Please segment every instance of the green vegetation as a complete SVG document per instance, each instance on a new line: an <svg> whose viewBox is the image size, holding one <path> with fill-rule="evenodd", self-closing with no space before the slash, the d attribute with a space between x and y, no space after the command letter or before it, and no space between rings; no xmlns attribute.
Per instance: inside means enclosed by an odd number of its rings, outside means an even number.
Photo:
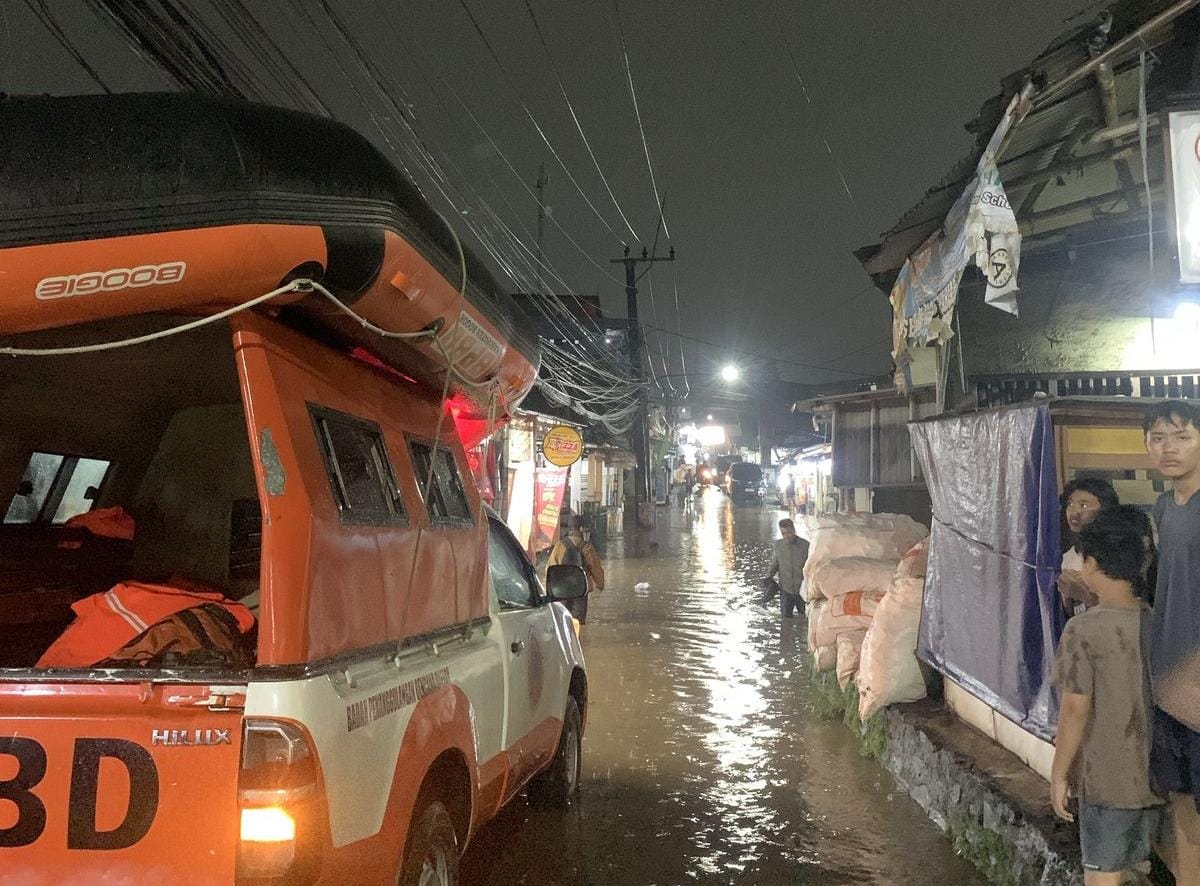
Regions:
<svg viewBox="0 0 1200 886"><path fill-rule="evenodd" d="M1016 854L1014 847L997 833L985 827L977 821L965 818L955 818L948 822L947 833L957 853L970 862L995 886L1025 886L1030 883L1037 883L1039 878L1027 876Z"/></svg>
<svg viewBox="0 0 1200 886"><path fill-rule="evenodd" d="M864 723L859 719L859 696L855 682L851 680L843 690L839 685L834 672L818 672L810 666L810 680L812 687L811 701L813 713L819 718L827 720L841 720L858 737L859 751L863 756L881 761L887 746L885 714L881 710Z"/></svg>
<svg viewBox="0 0 1200 886"><path fill-rule="evenodd" d="M842 690L838 687L836 677L833 672L818 672L810 666L810 680L813 690L811 697L813 713L818 717L825 720L842 719L845 714L845 700Z"/></svg>
<svg viewBox="0 0 1200 886"><path fill-rule="evenodd" d="M860 753L869 758L881 762L887 749L886 714L881 710L877 712L864 723L859 734Z"/></svg>

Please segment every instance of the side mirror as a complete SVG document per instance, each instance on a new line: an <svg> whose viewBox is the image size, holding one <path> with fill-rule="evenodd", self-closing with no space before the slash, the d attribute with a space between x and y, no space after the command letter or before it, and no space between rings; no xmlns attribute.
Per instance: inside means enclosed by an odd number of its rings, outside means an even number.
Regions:
<svg viewBox="0 0 1200 886"><path fill-rule="evenodd" d="M88 486L83 495L83 497L86 501L95 502L99 495L99 489L95 486Z"/></svg>
<svg viewBox="0 0 1200 886"><path fill-rule="evenodd" d="M29 480L22 480L18 485L16 492L16 495L24 497L32 494L34 490L33 483Z"/></svg>
<svg viewBox="0 0 1200 886"><path fill-rule="evenodd" d="M587 575L581 567L572 565L561 564L548 567L547 573L547 591L549 598L553 601L561 601L579 599L587 595Z"/></svg>

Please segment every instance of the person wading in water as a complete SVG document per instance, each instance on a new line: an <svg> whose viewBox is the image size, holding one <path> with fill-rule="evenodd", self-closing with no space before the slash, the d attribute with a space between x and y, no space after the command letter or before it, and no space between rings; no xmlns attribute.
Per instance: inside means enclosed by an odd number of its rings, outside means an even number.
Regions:
<svg viewBox="0 0 1200 886"><path fill-rule="evenodd" d="M587 576L588 594L580 598L562 602L581 624L587 623L588 599L591 593L604 590L605 575L598 552L592 543L585 539L583 532L585 524L584 518L580 515L572 515L570 532L557 543L552 551L548 561L548 566L561 565L572 565L581 567Z"/></svg>

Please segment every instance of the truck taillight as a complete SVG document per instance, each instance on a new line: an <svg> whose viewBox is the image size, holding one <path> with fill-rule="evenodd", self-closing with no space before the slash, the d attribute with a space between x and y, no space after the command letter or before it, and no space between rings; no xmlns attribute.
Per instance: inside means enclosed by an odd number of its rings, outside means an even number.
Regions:
<svg viewBox="0 0 1200 886"><path fill-rule="evenodd" d="M247 719L245 723L239 786L239 829L238 878L240 883L275 883L302 884L314 880L318 871L323 829L323 804L317 760L310 739L301 726L283 721Z"/></svg>

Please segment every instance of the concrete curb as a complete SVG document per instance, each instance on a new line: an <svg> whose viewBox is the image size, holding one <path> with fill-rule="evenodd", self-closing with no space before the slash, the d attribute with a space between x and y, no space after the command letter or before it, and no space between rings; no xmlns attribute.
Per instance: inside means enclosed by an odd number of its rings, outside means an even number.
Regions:
<svg viewBox="0 0 1200 886"><path fill-rule="evenodd" d="M882 762L896 780L954 842L955 850L972 862L993 883L999 886L1078 886L1084 882L1075 828L1055 818L1049 809L1047 784L1016 757L932 702L926 701L886 709L887 746Z"/></svg>

